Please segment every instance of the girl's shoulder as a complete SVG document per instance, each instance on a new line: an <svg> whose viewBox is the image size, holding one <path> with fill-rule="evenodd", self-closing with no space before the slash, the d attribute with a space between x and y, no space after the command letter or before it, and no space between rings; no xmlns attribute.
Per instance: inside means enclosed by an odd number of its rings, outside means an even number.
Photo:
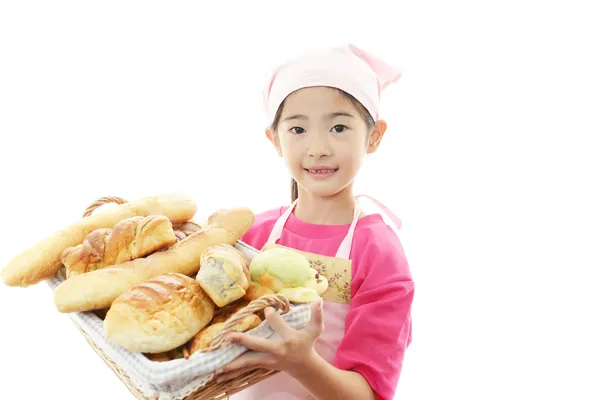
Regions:
<svg viewBox="0 0 600 400"><path fill-rule="evenodd" d="M260 249L267 240L276 221L281 215L286 207L280 207L274 208L255 214L254 222L250 228L240 239L243 242L255 248Z"/></svg>
<svg viewBox="0 0 600 400"><path fill-rule="evenodd" d="M398 274L409 278L411 275L408 262L403 246L396 230L386 223L381 214L371 214L363 217L370 223L360 224L360 219L356 230L353 245L353 253L351 257L356 261L357 266L361 269L368 269L361 271L365 274L371 273L372 268L388 274Z"/></svg>
<svg viewBox="0 0 600 400"><path fill-rule="evenodd" d="M355 232L355 241L359 242L366 248L368 247L377 249L380 252L390 252L395 253L402 250L402 245L396 230L386 223L381 214L368 214L358 221Z"/></svg>

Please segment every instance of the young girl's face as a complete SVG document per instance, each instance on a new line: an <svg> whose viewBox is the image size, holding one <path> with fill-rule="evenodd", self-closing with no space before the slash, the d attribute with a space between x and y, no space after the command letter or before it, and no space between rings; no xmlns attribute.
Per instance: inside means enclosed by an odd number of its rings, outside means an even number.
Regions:
<svg viewBox="0 0 600 400"><path fill-rule="evenodd" d="M301 188L314 195L325 197L335 195L350 185L354 179L362 163L364 157L368 152L375 151L385 127L379 122L373 130L368 125L364 118L354 105L337 90L324 87L312 87L299 90L288 96L284 104L276 133L270 132L270 136L279 153L283 157L292 176Z"/></svg>

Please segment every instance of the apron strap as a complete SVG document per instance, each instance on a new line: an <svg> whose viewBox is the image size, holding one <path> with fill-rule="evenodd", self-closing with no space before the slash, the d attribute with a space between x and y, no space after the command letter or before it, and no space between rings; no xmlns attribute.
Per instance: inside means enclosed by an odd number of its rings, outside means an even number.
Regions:
<svg viewBox="0 0 600 400"><path fill-rule="evenodd" d="M361 211L360 206L357 200L355 198L354 203L354 212L353 219L350 226L347 234L341 243L339 247L335 257L338 258L349 259L355 230Z"/></svg>
<svg viewBox="0 0 600 400"><path fill-rule="evenodd" d="M398 230L400 230L402 226L402 222L390 209L374 198L370 196L362 194L360 194L355 197L355 198L364 197L368 198L376 204L393 222Z"/></svg>
<svg viewBox="0 0 600 400"><path fill-rule="evenodd" d="M284 226L286 222L298 202L297 198L286 210L277 220L272 230L269 238L267 243L275 243L280 238L283 231Z"/></svg>
<svg viewBox="0 0 600 400"><path fill-rule="evenodd" d="M397 229L400 230L402 226L402 222L390 209L374 198L368 195L360 194L355 197L354 216L348 232L339 247L336 254L336 258L349 259L355 230L361 211L358 199L360 197L364 197L368 198L376 204L394 223ZM281 236L285 224L295 207L299 199L296 199L278 219L275 224L268 239L267 243L275 243Z"/></svg>

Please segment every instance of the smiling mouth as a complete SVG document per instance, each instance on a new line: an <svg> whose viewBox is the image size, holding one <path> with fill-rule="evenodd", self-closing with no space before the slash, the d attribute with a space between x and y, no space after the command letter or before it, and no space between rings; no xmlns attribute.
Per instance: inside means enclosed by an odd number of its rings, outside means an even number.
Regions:
<svg viewBox="0 0 600 400"><path fill-rule="evenodd" d="M312 169L304 168L304 170L310 173L319 174L324 174L336 172L338 169L339 168L329 169Z"/></svg>

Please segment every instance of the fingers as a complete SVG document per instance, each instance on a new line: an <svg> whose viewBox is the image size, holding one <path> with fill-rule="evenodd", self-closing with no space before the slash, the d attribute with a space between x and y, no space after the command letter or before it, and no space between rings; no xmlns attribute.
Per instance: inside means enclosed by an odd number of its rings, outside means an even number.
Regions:
<svg viewBox="0 0 600 400"><path fill-rule="evenodd" d="M305 329L308 332L312 333L316 337L320 335L324 330L323 307L323 299L318 299L311 304L311 316L309 321Z"/></svg>
<svg viewBox="0 0 600 400"><path fill-rule="evenodd" d="M275 311L272 307L269 307L264 310L265 318L273 331L281 335L284 340L292 334L294 330L290 327L279 313Z"/></svg>
<svg viewBox="0 0 600 400"><path fill-rule="evenodd" d="M241 345L249 349L257 352L272 353L278 353L279 344L271 340L242 333L229 333L225 338L225 340L231 343L236 343Z"/></svg>

